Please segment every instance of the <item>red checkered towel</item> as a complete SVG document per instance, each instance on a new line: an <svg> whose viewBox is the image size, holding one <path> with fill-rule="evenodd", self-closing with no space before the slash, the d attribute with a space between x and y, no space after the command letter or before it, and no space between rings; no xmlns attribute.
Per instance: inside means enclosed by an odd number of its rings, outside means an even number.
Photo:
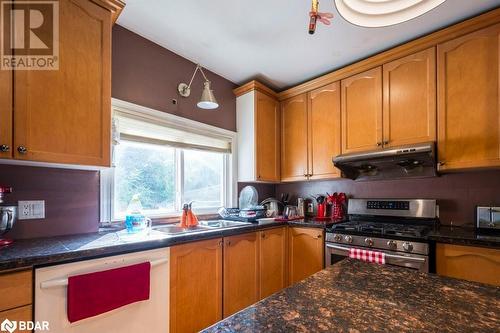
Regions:
<svg viewBox="0 0 500 333"><path fill-rule="evenodd" d="M349 257L355 259L363 260L363 261L381 264L385 264L385 253L380 252L376 251L366 250L353 248L349 248Z"/></svg>

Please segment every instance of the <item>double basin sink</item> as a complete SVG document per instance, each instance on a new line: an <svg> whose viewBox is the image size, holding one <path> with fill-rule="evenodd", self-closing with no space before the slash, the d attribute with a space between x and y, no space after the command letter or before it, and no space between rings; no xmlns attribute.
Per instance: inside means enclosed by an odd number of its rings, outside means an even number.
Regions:
<svg viewBox="0 0 500 333"><path fill-rule="evenodd" d="M241 222L221 220L212 220L210 221L199 221L198 226L187 228L183 228L177 225L154 226L153 229L154 230L170 235L190 233L206 231L221 229L234 228L242 227L252 224L248 222Z"/></svg>

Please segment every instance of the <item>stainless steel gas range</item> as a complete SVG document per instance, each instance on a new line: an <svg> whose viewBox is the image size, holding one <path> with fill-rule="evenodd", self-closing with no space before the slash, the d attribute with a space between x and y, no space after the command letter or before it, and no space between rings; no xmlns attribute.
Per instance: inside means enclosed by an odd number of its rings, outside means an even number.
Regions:
<svg viewBox="0 0 500 333"><path fill-rule="evenodd" d="M326 235L325 264L331 265L347 257L352 249L370 250L385 253L385 264L400 266L418 270L424 272L429 272L430 244L426 240L427 233L438 223L435 200L417 199L349 199L348 208L349 221L337 224L328 229Z"/></svg>

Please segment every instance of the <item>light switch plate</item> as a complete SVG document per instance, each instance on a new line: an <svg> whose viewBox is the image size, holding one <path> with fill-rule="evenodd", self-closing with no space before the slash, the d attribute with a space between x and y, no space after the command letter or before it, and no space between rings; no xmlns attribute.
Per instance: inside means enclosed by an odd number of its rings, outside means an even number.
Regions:
<svg viewBox="0 0 500 333"><path fill-rule="evenodd" d="M45 200L38 200L36 201L18 201L18 220L37 219L45 219Z"/></svg>

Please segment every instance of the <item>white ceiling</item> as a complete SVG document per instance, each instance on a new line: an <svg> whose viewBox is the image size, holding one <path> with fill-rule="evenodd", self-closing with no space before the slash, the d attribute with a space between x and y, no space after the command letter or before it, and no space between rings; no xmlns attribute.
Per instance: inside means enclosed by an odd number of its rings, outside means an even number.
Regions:
<svg viewBox="0 0 500 333"><path fill-rule="evenodd" d="M337 13L333 0L323 0L320 4L320 11L333 12L335 16L330 27L319 24L315 35L309 35L307 29L310 0L180 0L127 0L125 9L118 20L119 24L194 62L200 63L208 69L238 84L257 78L279 90L292 86L336 69L391 47L490 9L500 6L500 0L448 0L434 10L408 22L384 28L366 28L355 26L347 22Z"/></svg>

